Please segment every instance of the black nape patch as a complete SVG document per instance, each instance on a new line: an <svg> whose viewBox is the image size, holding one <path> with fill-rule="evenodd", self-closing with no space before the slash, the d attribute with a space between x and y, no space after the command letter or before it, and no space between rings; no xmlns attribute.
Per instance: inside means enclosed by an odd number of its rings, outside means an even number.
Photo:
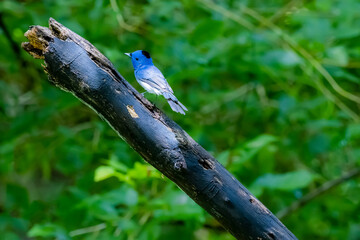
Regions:
<svg viewBox="0 0 360 240"><path fill-rule="evenodd" d="M149 52L143 50L142 53L146 58L150 58L150 56Z"/></svg>

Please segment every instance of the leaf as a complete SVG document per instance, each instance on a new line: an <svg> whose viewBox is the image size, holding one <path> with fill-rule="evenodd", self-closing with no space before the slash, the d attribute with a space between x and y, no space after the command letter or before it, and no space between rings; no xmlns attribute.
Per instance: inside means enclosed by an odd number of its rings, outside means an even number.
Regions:
<svg viewBox="0 0 360 240"><path fill-rule="evenodd" d="M262 62L263 62L268 65L278 65L286 67L292 67L298 65L302 63L302 59L293 51L287 50L273 50L265 53L265 54L262 58Z"/></svg>
<svg viewBox="0 0 360 240"><path fill-rule="evenodd" d="M29 230L28 235L30 237L53 237L59 240L65 240L70 239L63 228L55 224L50 223L46 223L44 224L37 224L35 225Z"/></svg>
<svg viewBox="0 0 360 240"><path fill-rule="evenodd" d="M335 64L341 66L346 66L348 63L349 59L347 51L345 47L343 46L338 46L331 48L327 49L327 55L330 61Z"/></svg>
<svg viewBox="0 0 360 240"><path fill-rule="evenodd" d="M161 178L160 172L150 165L146 164L143 164L139 162L134 163L134 167L128 171L127 176L128 176L132 179L138 179L157 178Z"/></svg>
<svg viewBox="0 0 360 240"><path fill-rule="evenodd" d="M258 136L250 141L246 143L245 147L251 149L256 149L258 150L269 144L278 140L278 138L272 135L267 134L263 134L263 135Z"/></svg>
<svg viewBox="0 0 360 240"><path fill-rule="evenodd" d="M94 195L94 196L84 199L84 200L79 206L79 207L83 207L85 206L90 214L99 219L106 221L113 221L118 219L119 217L118 211L116 209L114 204L106 199L99 195Z"/></svg>
<svg viewBox="0 0 360 240"><path fill-rule="evenodd" d="M226 166L228 160L230 155L230 151L229 150L225 150L227 151L224 151L218 154L216 158L222 165Z"/></svg>
<svg viewBox="0 0 360 240"><path fill-rule="evenodd" d="M332 128L339 129L344 126L343 125L340 120L324 119L320 119L318 120L308 121L307 126L305 126L309 129L314 130L331 129Z"/></svg>
<svg viewBox="0 0 360 240"><path fill-rule="evenodd" d="M267 174L260 177L255 181L252 185L253 188L260 187L271 189L273 189L289 191L297 189L306 187L312 183L314 179L314 175L308 171L304 170L300 170L298 171L290 172L282 174Z"/></svg>
<svg viewBox="0 0 360 240"><path fill-rule="evenodd" d="M102 199L110 202L115 205L121 204L129 206L134 206L139 203L138 202L138 195L137 191L133 188L127 185L123 185L123 186L117 189L115 189L109 192L102 195Z"/></svg>
<svg viewBox="0 0 360 240"><path fill-rule="evenodd" d="M332 36L334 32L332 28L330 20L326 18L307 18L306 20L305 18L302 27L297 33L298 37L301 38L319 42L319 43L323 43L327 41Z"/></svg>
<svg viewBox="0 0 360 240"><path fill-rule="evenodd" d="M231 168L233 169L237 169L241 168L242 164L252 159L265 147L266 147L272 143L277 141L278 139L277 137L267 134L262 134L252 139L245 143L245 145L241 147L234 150Z"/></svg>
<svg viewBox="0 0 360 240"><path fill-rule="evenodd" d="M107 166L99 166L95 171L94 181L97 182L102 181L109 178L114 176L115 175L115 171L113 167Z"/></svg>
<svg viewBox="0 0 360 240"><path fill-rule="evenodd" d="M155 209L154 214L154 218L162 221L175 220L182 220L187 221L196 219L199 221L204 221L204 217L203 213L204 213L200 206L199 206L192 200L183 192L177 189L175 190L171 190L167 193L165 201L162 203L165 205L160 208Z"/></svg>
<svg viewBox="0 0 360 240"><path fill-rule="evenodd" d="M107 161L107 164L116 170L120 172L124 172L123 173L127 172L129 168L124 164L121 162L120 162L118 158L114 158L112 155L109 161Z"/></svg>

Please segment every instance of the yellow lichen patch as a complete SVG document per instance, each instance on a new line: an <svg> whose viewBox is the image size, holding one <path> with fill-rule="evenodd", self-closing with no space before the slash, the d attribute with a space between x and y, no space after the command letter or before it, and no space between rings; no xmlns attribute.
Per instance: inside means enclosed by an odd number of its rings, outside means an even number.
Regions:
<svg viewBox="0 0 360 240"><path fill-rule="evenodd" d="M22 43L22 48L28 52L35 58L40 59L44 59L44 54L46 51L50 40L53 39L53 36L48 28L39 26L33 26L24 34L26 38L28 38L29 42Z"/></svg>
<svg viewBox="0 0 360 240"><path fill-rule="evenodd" d="M31 28L24 34L25 36L29 41L31 45L35 48L40 50L45 51L49 43L47 42L49 41L44 38L47 37L53 36L52 35L49 29L44 27L39 26L35 26Z"/></svg>
<svg viewBox="0 0 360 240"><path fill-rule="evenodd" d="M127 109L132 118L139 118L139 117L135 111L133 106L131 105L127 105Z"/></svg>
<svg viewBox="0 0 360 240"><path fill-rule="evenodd" d="M23 42L21 46L23 46L21 47L36 59L44 59L44 56L42 50L37 49L28 42Z"/></svg>

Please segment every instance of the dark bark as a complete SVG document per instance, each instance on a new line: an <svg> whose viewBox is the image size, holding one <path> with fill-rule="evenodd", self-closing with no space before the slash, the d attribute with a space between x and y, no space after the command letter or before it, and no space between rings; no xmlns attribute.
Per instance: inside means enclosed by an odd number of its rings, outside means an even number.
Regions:
<svg viewBox="0 0 360 240"><path fill-rule="evenodd" d="M45 70L49 76L49 80L58 87L73 94L83 102L93 109L136 151L147 161L175 183L197 203L212 215L231 233L238 239L297 239L294 235L257 199L238 181L215 159L188 135L185 131L141 95L118 73L109 60L87 41L52 19L49 20L50 28L34 26L24 35L29 39L29 43L24 43L23 48L35 57L45 59Z"/></svg>

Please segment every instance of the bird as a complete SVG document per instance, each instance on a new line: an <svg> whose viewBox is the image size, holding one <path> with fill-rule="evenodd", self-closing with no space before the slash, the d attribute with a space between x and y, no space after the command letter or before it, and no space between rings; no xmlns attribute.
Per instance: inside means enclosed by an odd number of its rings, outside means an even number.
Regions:
<svg viewBox="0 0 360 240"><path fill-rule="evenodd" d="M131 53L123 53L130 57L133 65L135 77L137 81L147 92L152 93L158 95L163 95L168 102L172 110L178 113L185 115L185 111L189 110L176 98L172 89L163 75L159 69L154 65L151 57L149 52L142 50L138 50Z"/></svg>

